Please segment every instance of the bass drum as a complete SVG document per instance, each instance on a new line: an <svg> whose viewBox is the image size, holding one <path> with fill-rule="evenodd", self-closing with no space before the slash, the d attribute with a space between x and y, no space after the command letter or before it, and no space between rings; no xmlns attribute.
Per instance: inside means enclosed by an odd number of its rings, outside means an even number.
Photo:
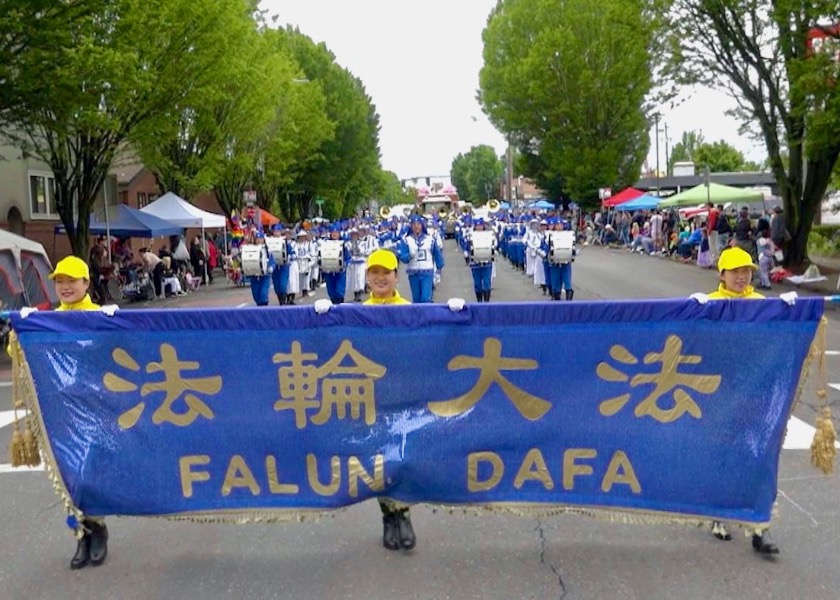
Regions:
<svg viewBox="0 0 840 600"><path fill-rule="evenodd" d="M286 238L280 237L268 237L264 240L266 245L273 258L276 265L284 265L288 263L287 246Z"/></svg>
<svg viewBox="0 0 840 600"><path fill-rule="evenodd" d="M254 277L260 277L268 274L268 252L265 245L242 245L240 257L242 268L242 272L245 276Z"/></svg>
<svg viewBox="0 0 840 600"><path fill-rule="evenodd" d="M336 273L344 270L344 242L340 240L324 240L319 247L319 264L322 271L326 273Z"/></svg>
<svg viewBox="0 0 840 600"><path fill-rule="evenodd" d="M574 231L552 231L549 237L549 250L548 259L551 264L567 264L571 262L573 258L573 251L575 236Z"/></svg>
<svg viewBox="0 0 840 600"><path fill-rule="evenodd" d="M473 231L471 239L471 257L472 261L477 263L493 261L495 253L495 234L491 231Z"/></svg>

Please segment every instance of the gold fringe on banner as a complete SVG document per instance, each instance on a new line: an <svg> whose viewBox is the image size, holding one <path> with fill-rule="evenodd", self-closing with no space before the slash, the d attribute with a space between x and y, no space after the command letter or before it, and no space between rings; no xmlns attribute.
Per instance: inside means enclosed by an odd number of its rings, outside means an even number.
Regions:
<svg viewBox="0 0 840 600"><path fill-rule="evenodd" d="M12 440L10 447L10 462L13 467L27 466L31 467L40 466L41 460L37 440L32 430L32 413L25 404L23 380L25 379L22 350L14 332L10 332L9 348L12 358L13 389L12 398L14 415ZM19 417L19 411L23 411L23 417Z"/></svg>
<svg viewBox="0 0 840 600"><path fill-rule="evenodd" d="M816 421L816 429L811 446L811 461L813 466L822 470L824 474L832 474L836 452L835 444L836 440L836 432L832 422L831 412L828 404L827 377L825 367L825 357L827 320L824 316L820 322L816 336L810 351L810 357L817 358L819 375L818 388L816 395L819 401L820 411Z"/></svg>

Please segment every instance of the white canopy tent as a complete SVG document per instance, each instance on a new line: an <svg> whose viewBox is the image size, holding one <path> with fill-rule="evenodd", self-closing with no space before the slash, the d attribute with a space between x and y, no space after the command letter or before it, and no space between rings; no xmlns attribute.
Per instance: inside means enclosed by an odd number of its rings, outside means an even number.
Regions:
<svg viewBox="0 0 840 600"><path fill-rule="evenodd" d="M205 211L191 204L173 192L168 192L140 210L147 213L184 228L201 228L202 243L206 244L205 229L224 228L225 248L227 248L226 217L222 215ZM205 253L205 277L207 268L206 253Z"/></svg>

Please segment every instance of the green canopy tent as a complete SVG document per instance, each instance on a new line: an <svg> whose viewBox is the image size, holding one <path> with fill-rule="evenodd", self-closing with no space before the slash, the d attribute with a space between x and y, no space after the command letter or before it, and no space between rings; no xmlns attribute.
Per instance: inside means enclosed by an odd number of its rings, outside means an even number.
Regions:
<svg viewBox="0 0 840 600"><path fill-rule="evenodd" d="M658 208L665 208L691 206L701 205L711 200L714 204L761 202L764 198L763 193L757 191L737 188L715 183L709 183L708 187L702 184L664 199L658 204Z"/></svg>

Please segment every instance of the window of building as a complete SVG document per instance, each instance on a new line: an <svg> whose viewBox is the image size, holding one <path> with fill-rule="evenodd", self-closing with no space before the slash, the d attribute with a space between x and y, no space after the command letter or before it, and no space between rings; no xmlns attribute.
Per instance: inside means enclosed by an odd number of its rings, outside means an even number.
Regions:
<svg viewBox="0 0 840 600"><path fill-rule="evenodd" d="M29 176L30 184L30 201L31 213L33 218L58 218L57 208L55 194L55 182L54 178L51 174L45 173L30 172Z"/></svg>
<svg viewBox="0 0 840 600"><path fill-rule="evenodd" d="M147 194L144 192L137 192L137 205L138 209L144 208L148 203Z"/></svg>

